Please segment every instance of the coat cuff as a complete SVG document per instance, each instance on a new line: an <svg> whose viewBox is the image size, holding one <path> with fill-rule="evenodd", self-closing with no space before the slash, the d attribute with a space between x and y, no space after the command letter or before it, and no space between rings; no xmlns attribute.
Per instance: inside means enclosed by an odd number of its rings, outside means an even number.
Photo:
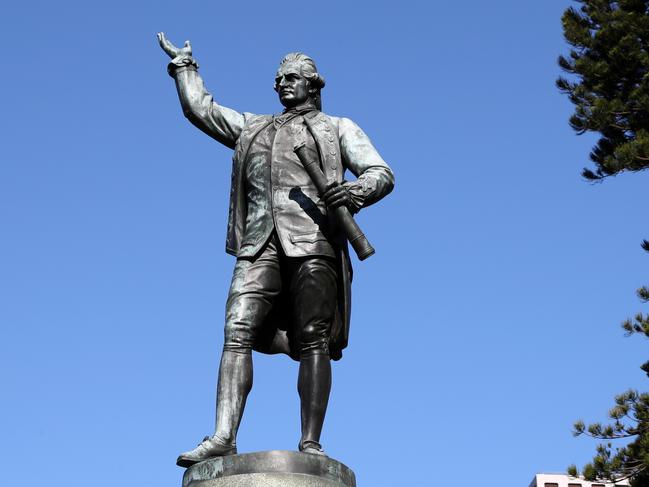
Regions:
<svg viewBox="0 0 649 487"><path fill-rule="evenodd" d="M167 67L168 74L174 78L177 71L182 68L186 68L190 69L197 70L199 66L195 59L190 56L184 55L180 55L171 60Z"/></svg>
<svg viewBox="0 0 649 487"><path fill-rule="evenodd" d="M343 182L342 186L346 189L350 197L353 207L348 209L354 214L358 212L364 205L365 201L374 188L370 188L369 181L361 177L353 182Z"/></svg>

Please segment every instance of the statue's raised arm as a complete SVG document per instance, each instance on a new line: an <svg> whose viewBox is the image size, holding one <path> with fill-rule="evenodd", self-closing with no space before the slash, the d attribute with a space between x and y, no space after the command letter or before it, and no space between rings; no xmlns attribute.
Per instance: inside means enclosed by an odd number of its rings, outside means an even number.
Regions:
<svg viewBox="0 0 649 487"><path fill-rule="evenodd" d="M228 147L234 148L243 128L245 120L243 114L215 103L212 96L206 89L204 83L198 72L198 64L192 56L192 49L190 41L186 40L183 47L179 48L169 41L162 31L156 35L163 51L172 59L167 68L170 76L174 78L182 108L185 115L196 127Z"/></svg>

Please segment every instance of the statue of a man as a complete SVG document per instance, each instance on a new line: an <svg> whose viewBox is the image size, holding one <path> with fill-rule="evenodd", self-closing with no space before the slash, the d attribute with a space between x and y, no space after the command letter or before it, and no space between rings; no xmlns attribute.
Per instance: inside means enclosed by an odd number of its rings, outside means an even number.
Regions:
<svg viewBox="0 0 649 487"><path fill-rule="evenodd" d="M361 129L349 119L329 116L321 112L321 90L325 84L312 59L301 53L289 53L281 62L275 78L275 89L285 110L279 115L259 115L238 112L217 104L206 90L188 41L178 49L160 33L157 38L163 50L173 59L167 69L175 81L184 114L196 127L234 151L226 250L237 258L226 306L225 339L218 377L215 432L192 450L179 455L177 465L186 467L212 457L235 454L237 432L253 377L252 350L268 353L284 352L299 361L298 388L301 405L301 437L298 448L305 453L323 454L320 439L331 386L331 359L338 360L346 346L349 326L351 270L346 241L333 215L333 209L344 206L354 213L386 196L394 186L393 174ZM298 142L320 158L321 169L329 182L326 192L320 195L294 150ZM357 178L351 182L343 180L347 169Z"/></svg>

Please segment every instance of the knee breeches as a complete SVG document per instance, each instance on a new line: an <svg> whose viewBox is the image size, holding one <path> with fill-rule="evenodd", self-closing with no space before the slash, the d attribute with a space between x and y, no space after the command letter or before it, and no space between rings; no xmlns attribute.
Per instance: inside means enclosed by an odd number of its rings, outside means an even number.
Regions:
<svg viewBox="0 0 649 487"><path fill-rule="evenodd" d="M284 255L274 233L259 256L254 259L238 259L234 271L226 307L225 341L223 349L249 353L259 334L268 315L281 298L282 305L290 306L290 317L293 328L292 333L302 355L313 353L327 353L331 325L335 311L337 296L337 280L335 260L324 257L289 258Z"/></svg>

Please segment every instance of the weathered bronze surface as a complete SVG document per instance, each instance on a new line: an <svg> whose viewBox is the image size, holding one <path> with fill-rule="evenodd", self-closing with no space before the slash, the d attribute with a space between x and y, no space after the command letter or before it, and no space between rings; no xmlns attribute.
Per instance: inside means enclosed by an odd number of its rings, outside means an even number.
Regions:
<svg viewBox="0 0 649 487"><path fill-rule="evenodd" d="M290 53L283 59L275 76L275 89L285 110L278 115L258 115L239 112L216 103L204 86L189 41L179 49L158 33L159 46L172 58L167 70L175 81L183 112L192 124L219 142L234 150L226 250L237 258L226 307L225 340L219 373L215 432L196 448L179 456L177 464L186 467L210 458L236 454L236 436L248 393L252 386L252 350L267 353L285 353L300 362L298 384L301 406L301 437L298 447L301 452L323 455L320 438L331 386L331 361L340 359L348 339L351 296L351 267L347 246L348 238L362 260L374 252L350 216L381 199L392 190L394 183L392 172L361 129L351 120L321 113L321 91L325 84L312 59L301 53ZM352 181L343 180L347 170L357 178Z"/></svg>

